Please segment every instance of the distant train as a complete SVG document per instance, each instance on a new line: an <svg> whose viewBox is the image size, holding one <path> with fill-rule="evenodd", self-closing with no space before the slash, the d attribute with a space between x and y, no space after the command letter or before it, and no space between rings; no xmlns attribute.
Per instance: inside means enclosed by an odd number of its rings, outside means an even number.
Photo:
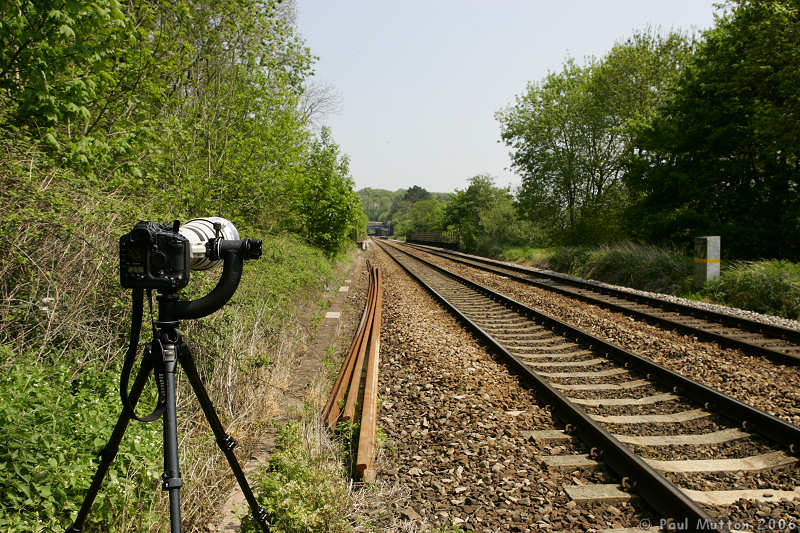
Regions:
<svg viewBox="0 0 800 533"><path fill-rule="evenodd" d="M410 243L422 244L455 250L459 250L460 233L455 231L438 231L436 232L419 232L411 233L407 235L406 241Z"/></svg>

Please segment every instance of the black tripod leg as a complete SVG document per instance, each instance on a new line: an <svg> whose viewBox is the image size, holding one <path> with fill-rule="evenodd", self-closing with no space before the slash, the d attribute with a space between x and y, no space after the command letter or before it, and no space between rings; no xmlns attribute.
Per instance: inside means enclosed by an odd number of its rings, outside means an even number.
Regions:
<svg viewBox="0 0 800 533"><path fill-rule="evenodd" d="M233 437L225 433L221 423L203 385L188 347L185 343L179 351L179 362L184 369L196 396L215 436L218 445L225 455L237 481L256 520L264 533L269 533L269 528L266 522L267 511L258 504L241 467L233 451L237 443Z"/></svg>
<svg viewBox="0 0 800 533"><path fill-rule="evenodd" d="M72 525L67 529L65 533L77 533L81 531L95 499L101 487L104 478L119 449L119 445L130 420L124 409L119 417L108 442L100 452L101 460L93 479L76 518ZM132 405L134 408L153 368L151 362L144 358L131 389L129 396Z"/></svg>
<svg viewBox="0 0 800 533"><path fill-rule="evenodd" d="M164 458L164 472L162 480L163 489L169 492L171 533L180 533L181 529L180 504L180 489L182 485L182 481L179 469L177 429L175 376L177 364L174 345L168 345L163 348L163 355L165 379L166 405L163 422Z"/></svg>

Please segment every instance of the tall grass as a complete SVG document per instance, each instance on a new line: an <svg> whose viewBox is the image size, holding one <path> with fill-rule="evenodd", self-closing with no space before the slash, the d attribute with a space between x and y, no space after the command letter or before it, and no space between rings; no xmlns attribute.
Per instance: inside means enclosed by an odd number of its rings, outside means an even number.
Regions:
<svg viewBox="0 0 800 533"><path fill-rule="evenodd" d="M627 242L615 245L607 245L596 248L582 247L565 247L542 249L530 249L518 248L507 251L501 256L507 260L521 260L535 266L573 275L644 290L673 294L677 294L689 288L693 266L692 259L675 249Z"/></svg>
<svg viewBox="0 0 800 533"><path fill-rule="evenodd" d="M692 289L693 262L691 257L676 249L629 243L595 248L581 247L541 248L514 248L506 250L501 257L506 260L522 262L542 268L638 289L682 296L792 319L800 319L800 264L782 260L738 261L723 263L720 280L707 284L699 293Z"/></svg>
<svg viewBox="0 0 800 533"><path fill-rule="evenodd" d="M736 262L725 267L719 280L708 284L700 294L715 301L733 306L773 315L800 320L800 264L782 260L765 260L754 262Z"/></svg>
<svg viewBox="0 0 800 533"><path fill-rule="evenodd" d="M62 531L73 519L97 464L96 452L105 444L120 410L118 380L129 327L130 294L119 287L117 239L139 219L153 219L153 203L111 192L98 192L81 185L81 179L45 162L35 151L15 152L9 144L0 144L4 157L0 158L0 201L5 209L0 221L0 451L0 531ZM240 228L245 236L263 238L265 254L260 261L247 261L239 290L228 305L208 318L182 323L181 328L197 362L201 376L228 432L240 437L239 458L247 458L257 442L260 431L282 410L282 391L287 385L292 363L304 348L307 334L293 321L293 311L317 302L334 263L319 251L290 235L266 235L255 229ZM84 531L163 531L166 505L159 481L162 470L160 424L131 424ZM182 491L184 523L190 526L208 523L234 481L187 383L179 374L178 407L181 464L185 485ZM215 270L201 276L194 272L186 297L195 297L210 291L221 271ZM154 216L164 222L176 215L167 211Z"/></svg>

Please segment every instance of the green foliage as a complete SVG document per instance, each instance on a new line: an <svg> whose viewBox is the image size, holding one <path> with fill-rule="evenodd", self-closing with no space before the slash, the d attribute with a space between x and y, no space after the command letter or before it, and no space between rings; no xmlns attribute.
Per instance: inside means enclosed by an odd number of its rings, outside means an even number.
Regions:
<svg viewBox="0 0 800 533"><path fill-rule="evenodd" d="M365 223L359 197L353 190L353 181L349 174L349 163L348 158L339 154L339 147L333 142L327 129L323 128L319 139L312 142L306 159L304 176L296 194L298 205L299 223L303 233L311 243L319 247L329 254L333 254L340 250L354 231L364 230Z"/></svg>
<svg viewBox="0 0 800 533"><path fill-rule="evenodd" d="M397 199L405 194L404 190L391 191L380 189L365 188L358 191L365 213L370 221L380 221L387 223L391 221L390 213L393 205Z"/></svg>
<svg viewBox="0 0 800 533"><path fill-rule="evenodd" d="M443 210L452 197L452 193L432 193L416 185L406 190L402 189L393 192L388 190L365 188L358 191L365 212L371 221L380 221L392 227L395 235L402 236L412 232L433 231L443 230Z"/></svg>
<svg viewBox="0 0 800 533"><path fill-rule="evenodd" d="M560 72L551 72L539 83L529 84L526 92L516 98L516 104L496 114L501 126L501 138L510 147L513 167L522 175L522 183L517 195L521 216L536 223L542 236L551 242L566 243L594 243L614 241L623 237L621 218L629 199L622 177L627 159L636 149L632 134L635 125L647 119L677 75L691 48L691 40L676 33L662 36L647 32L638 33L616 46L600 61L592 59L583 67L568 59Z"/></svg>
<svg viewBox="0 0 800 533"><path fill-rule="evenodd" d="M708 31L689 65L683 72L674 95L660 110L650 124L640 128L637 142L643 149L631 162L627 182L640 200L628 213L630 230L645 239L685 241L698 234L722 235L728 257L756 258L768 256L790 258L800 258L800 241L790 237L800 232L800 119L798 115L800 76L800 7L795 0L739 0L725 3L727 11L717 18L716 27Z"/></svg>
<svg viewBox="0 0 800 533"><path fill-rule="evenodd" d="M237 328L272 339L270 331L302 293L320 288L331 271L331 259L346 246L349 235L365 222L344 158L327 131L317 138L299 106L314 57L294 32L291 7L276 7L271 0L239 0L235 2L149 0L145 2L14 0L0 4L0 203L5 207L0 223L0 402L3 444L0 448L0 530L62 530L76 513L97 464L95 453L106 440L119 412L118 363L129 316L128 293L118 287L117 238L138 220L166 221L216 214L234 221L242 235L264 239L264 259L246 265L245 278L235 298L215 317L185 324L203 377L213 376L221 360L231 361L230 352L241 353ZM161 440L158 428L133 423L90 516L89 531L142 531L163 526L159 487ZM258 350L260 339L228 369L252 374L271 363L274 352ZM194 274L187 295L206 294L220 273ZM185 442L188 467L197 456L197 444ZM186 510L186 520L198 520L208 508ZM227 373L227 386L240 377Z"/></svg>
<svg viewBox="0 0 800 533"><path fill-rule="evenodd" d="M800 320L800 264L782 260L751 262L737 262L724 268L719 280L707 284L701 292L702 296L727 305L769 314Z"/></svg>
<svg viewBox="0 0 800 533"><path fill-rule="evenodd" d="M445 210L445 224L459 232L461 246L466 251L491 255L499 252L502 247L515 245L525 240L527 236L528 225L517 218L511 194L508 189L495 187L493 177L486 175L478 175L469 179L469 186L463 191L457 190Z"/></svg>
<svg viewBox="0 0 800 533"><path fill-rule="evenodd" d="M337 472L327 458L306 448L303 444L298 423L292 423L282 428L277 440L276 447L270 457L268 471L257 474L254 488L259 502L269 513L268 522L273 532L333 532L348 531L350 527L344 511L349 501L349 496L342 472ZM249 515L242 520L242 532L256 532L261 530Z"/></svg>
<svg viewBox="0 0 800 533"><path fill-rule="evenodd" d="M501 255L505 260L523 260L540 267L581 277L594 279L605 282L639 289L671 294L678 294L687 290L691 281L693 265L692 259L680 250L632 243L623 243L615 245L606 245L594 248L588 247L559 247L547 249L512 249Z"/></svg>
<svg viewBox="0 0 800 533"><path fill-rule="evenodd" d="M87 365L76 375L73 360L62 358L39 360L29 354L15 354L6 346L1 348L3 373L0 382L0 494L0 527L5 531L51 531L67 527L75 516L98 463L97 453L107 441L119 412L118 367L104 368L102 364ZM159 483L161 468L161 426L132 423L129 428L92 511L86 531L104 531L122 515L136 516L143 530L159 519L152 506L160 496ZM143 398L143 405L153 405L153 394Z"/></svg>

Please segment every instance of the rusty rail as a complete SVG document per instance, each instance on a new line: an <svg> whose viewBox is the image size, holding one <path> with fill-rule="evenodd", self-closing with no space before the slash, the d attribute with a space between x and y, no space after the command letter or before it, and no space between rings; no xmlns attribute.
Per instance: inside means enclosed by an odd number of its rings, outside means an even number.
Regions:
<svg viewBox="0 0 800 533"><path fill-rule="evenodd" d="M382 275L379 269L368 264L370 279L367 299L359 326L349 348L328 400L322 412L322 418L329 429L334 429L339 420L359 422L360 426L356 459L355 463L357 475L365 481L373 481L375 477L374 463L375 449L375 436L377 416L377 396L382 298ZM360 412L356 413L360 396L361 396ZM363 377L363 396L360 395Z"/></svg>

